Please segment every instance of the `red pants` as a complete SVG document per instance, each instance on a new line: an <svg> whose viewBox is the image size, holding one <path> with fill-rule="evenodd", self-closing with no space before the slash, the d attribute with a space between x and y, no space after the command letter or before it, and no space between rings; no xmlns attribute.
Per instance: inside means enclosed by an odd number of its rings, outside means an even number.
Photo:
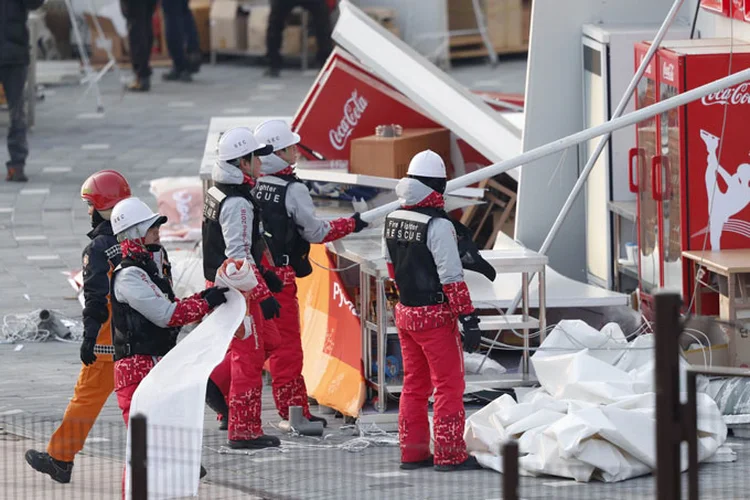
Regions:
<svg viewBox="0 0 750 500"><path fill-rule="evenodd" d="M307 391L302 373L303 363L303 354L301 338L301 331L296 282L292 278L291 282L285 281L285 285L281 292L273 295L281 305L280 317L274 320L279 336L278 346L270 351L269 361L273 384L273 394L277 410L282 419L289 419L289 406L302 406L304 416L310 419ZM280 273L279 268L273 268L275 272Z"/></svg>
<svg viewBox="0 0 750 500"><path fill-rule="evenodd" d="M233 440L248 440L257 438L263 434L261 423L262 373L265 356L263 331L269 328L273 329L273 324L264 320L258 302L248 302L248 310L253 320L253 332L244 341L235 337L232 341L225 359L214 369L211 378L225 395L228 395L229 418L228 425L228 439Z"/></svg>
<svg viewBox="0 0 750 500"><path fill-rule="evenodd" d="M464 462L468 457L463 437L465 418L463 395L465 388L463 354L457 322L454 320L447 324L433 329L409 330L399 328L404 372L404 379L399 410L399 431L402 462L417 462L429 458L430 431L428 417L428 400L434 391L433 421L434 441L434 463L438 465L458 464Z"/></svg>
<svg viewBox="0 0 750 500"><path fill-rule="evenodd" d="M141 381L145 378L160 358L154 356L144 355L134 355L115 362L115 391L117 396L118 404L122 412L126 427L129 422L130 407L133 395Z"/></svg>

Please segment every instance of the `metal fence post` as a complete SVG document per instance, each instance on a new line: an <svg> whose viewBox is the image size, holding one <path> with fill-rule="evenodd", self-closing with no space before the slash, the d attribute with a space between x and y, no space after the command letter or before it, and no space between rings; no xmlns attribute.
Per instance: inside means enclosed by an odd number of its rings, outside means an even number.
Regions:
<svg viewBox="0 0 750 500"><path fill-rule="evenodd" d="M131 471L131 500L147 500L148 496L147 491L147 420L144 415L139 414L132 417L130 421L131 439L131 459L130 463Z"/></svg>
<svg viewBox="0 0 750 500"><path fill-rule="evenodd" d="M679 294L672 292L659 292L654 295L655 303L655 369L656 405L656 479L657 499L662 500L679 500L681 495L680 452L680 444L682 439L680 411L679 374L679 352L678 337L681 331L679 317L682 300Z"/></svg>
<svg viewBox="0 0 750 500"><path fill-rule="evenodd" d="M518 500L519 468L518 470L519 449L516 441L511 440L503 445L502 456L503 454L503 500Z"/></svg>

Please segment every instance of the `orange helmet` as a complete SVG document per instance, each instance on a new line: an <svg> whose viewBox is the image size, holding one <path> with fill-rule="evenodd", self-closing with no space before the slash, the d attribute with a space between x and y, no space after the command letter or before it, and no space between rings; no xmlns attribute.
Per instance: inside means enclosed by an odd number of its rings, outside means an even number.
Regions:
<svg viewBox="0 0 750 500"><path fill-rule="evenodd" d="M119 172L112 170L103 170L93 174L85 180L81 188L81 198L90 204L98 211L108 210L112 208L121 200L131 197L131 191L127 181Z"/></svg>

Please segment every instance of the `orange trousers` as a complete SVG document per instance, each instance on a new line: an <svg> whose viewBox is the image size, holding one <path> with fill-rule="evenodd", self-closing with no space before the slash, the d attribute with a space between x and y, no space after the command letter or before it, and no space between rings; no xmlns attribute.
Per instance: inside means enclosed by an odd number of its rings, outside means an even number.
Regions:
<svg viewBox="0 0 750 500"><path fill-rule="evenodd" d="M86 439L98 416L109 396L114 390L114 365L112 361L98 360L90 366L83 365L74 389L74 394L66 409L62 422L50 439L46 452L54 459L67 462L72 462L76 454L82 450Z"/></svg>

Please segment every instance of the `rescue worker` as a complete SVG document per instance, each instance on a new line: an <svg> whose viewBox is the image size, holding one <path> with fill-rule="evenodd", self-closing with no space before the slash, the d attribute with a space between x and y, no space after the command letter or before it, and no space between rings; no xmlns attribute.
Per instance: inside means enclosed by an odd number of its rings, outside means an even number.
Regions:
<svg viewBox="0 0 750 500"><path fill-rule="evenodd" d="M395 319L402 350L404 378L399 407L399 428L402 470L433 466L438 471L466 470L480 468L475 458L468 455L463 437L465 418L463 395L465 389L463 355L458 323L462 324L464 334L463 347L471 353L478 348L481 338L479 323L464 279L455 230L443 208L446 183L446 169L441 157L428 149L415 155L411 161L405 178L398 182L396 189L402 208L387 215L384 230L384 252L391 278L395 280L400 300L395 309ZM428 400L434 389L434 458L430 456L430 427L428 421Z"/></svg>
<svg viewBox="0 0 750 500"><path fill-rule="evenodd" d="M218 142L218 158L212 170L214 185L206 192L203 225L203 262L205 279L210 283L215 280L216 273L226 259L242 259L250 264L259 283L246 295L248 315L255 328L244 340L236 336L232 341L226 358L213 372L211 378L218 387L228 390L228 445L234 449L277 447L281 441L274 436L264 436L261 423L262 372L267 344L275 345L278 334L271 319L279 316L280 306L269 288L281 291L281 281L271 272L260 267L261 254L264 250L260 217L251 193L260 171L260 156L271 154L272 147L257 142L250 128L239 127L226 131Z"/></svg>
<svg viewBox="0 0 750 500"><path fill-rule="evenodd" d="M227 301L225 294L229 288L211 287L182 301L174 296L169 263L166 251L159 244L159 226L167 221L166 217L152 212L148 206L137 198L129 198L120 202L114 207L112 215L113 230L121 246L122 262L114 271L111 280L112 324L114 329L115 389L124 420L128 424L131 401L137 387L159 360L175 346L180 327L200 320L212 309Z"/></svg>
<svg viewBox="0 0 750 500"><path fill-rule="evenodd" d="M350 217L326 221L316 217L312 198L308 189L295 175L293 168L298 158L297 145L301 138L282 120L269 120L258 126L253 133L258 141L272 146L274 153L261 158L262 174L253 192L256 202L261 208L261 217L272 260L271 269L283 282L283 289L274 295L281 305L280 317L275 321L280 337L279 347L270 352L270 371L273 381L273 394L277 409L282 419L287 420L290 406L301 406L305 417L312 421L319 421L326 425L326 420L310 414L305 383L302 373L303 355L296 278L308 276L312 271L308 258L310 243L322 243L336 240L354 232L358 232L367 226L358 213Z"/></svg>
<svg viewBox="0 0 750 500"><path fill-rule="evenodd" d="M88 206L92 229L87 235L91 240L84 250L82 256L84 308L82 313L84 330L80 353L82 365L74 390L73 397L67 407L62 422L50 438L46 453L35 450L28 450L25 455L26 461L36 470L50 475L56 482L69 483L75 456L83 447L88 434L106 401L114 389L113 345L109 319L110 315L109 284L111 272L121 261L120 246L113 234L110 216L116 203L131 196L130 188L125 178L118 172L111 170L103 170L92 175L82 184L81 197Z"/></svg>

